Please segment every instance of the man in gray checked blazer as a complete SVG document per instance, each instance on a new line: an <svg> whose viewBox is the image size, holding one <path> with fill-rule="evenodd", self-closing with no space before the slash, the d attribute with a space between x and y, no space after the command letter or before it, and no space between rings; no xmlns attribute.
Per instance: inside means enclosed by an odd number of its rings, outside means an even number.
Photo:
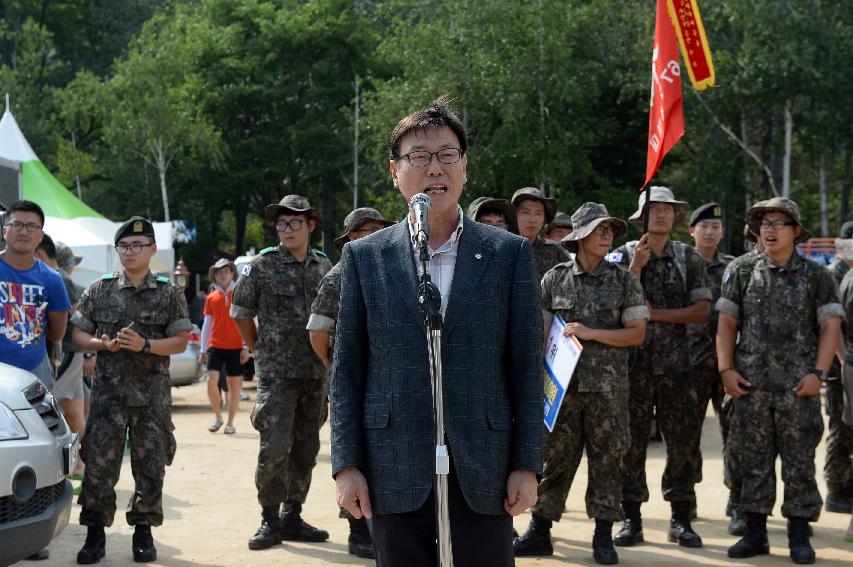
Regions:
<svg viewBox="0 0 853 567"><path fill-rule="evenodd" d="M433 280L442 293L444 403L446 440L451 456L448 494L454 562L456 566L513 566L512 519L536 502L536 478L542 467L542 321L538 276L530 246L525 239L466 218L458 204L467 175L466 130L441 97L426 108L402 119L389 140L391 178L406 200L423 191L431 197L429 245ZM410 219L344 246L340 305L331 382L332 469L337 483L338 503L357 517L369 518L378 567L434 567L437 561L434 488L436 440L425 325L416 303L418 276Z"/></svg>

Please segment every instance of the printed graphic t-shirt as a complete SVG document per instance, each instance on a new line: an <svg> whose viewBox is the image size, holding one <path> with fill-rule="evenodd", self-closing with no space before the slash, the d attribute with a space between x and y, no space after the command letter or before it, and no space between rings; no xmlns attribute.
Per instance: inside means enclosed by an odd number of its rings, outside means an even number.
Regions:
<svg viewBox="0 0 853 567"><path fill-rule="evenodd" d="M37 259L34 266L27 270L17 270L0 258L0 332L0 361L28 371L35 369L46 356L46 338L47 312L62 311L69 311L71 306L65 286L60 275Z"/></svg>

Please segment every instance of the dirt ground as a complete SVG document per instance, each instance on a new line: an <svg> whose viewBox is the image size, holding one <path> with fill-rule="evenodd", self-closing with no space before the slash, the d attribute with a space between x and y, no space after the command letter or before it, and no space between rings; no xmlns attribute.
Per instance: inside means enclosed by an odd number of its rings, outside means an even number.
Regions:
<svg viewBox="0 0 853 567"><path fill-rule="evenodd" d="M173 465L167 469L164 495L165 523L153 531L159 555L157 566L268 566L373 565L346 553L347 521L338 519L330 470L328 425L321 433L322 444L309 497L302 515L308 521L331 532L330 541L319 544L286 543L266 551L249 551L246 543L261 521L253 482L259 437L249 424L248 415L252 402L243 402L237 419L235 435L211 434L206 430L212 418L206 399L205 383L174 390L173 416L179 448ZM652 443L649 450L648 473L652 497L643 508L646 543L633 548L618 548L621 564L651 565L668 564L732 565L789 565L784 518L778 515L783 483L779 482L776 515L769 520L771 556L739 562L727 558L725 549L737 540L726 533L727 520L723 514L728 493L722 483L719 430L716 417L710 414L703 429L704 482L697 486L699 518L694 524L706 547L696 550L685 550L665 541L670 509L661 498L660 481L663 465L663 444ZM567 503L568 511L551 532L555 537L555 556L547 559L518 559L517 566L594 565L590 545L594 524L585 515L586 468L583 461ZM825 512L815 526L813 542L820 565L853 565L853 544L843 541L849 516ZM117 490L118 511L115 524L107 530L107 556L100 564L108 566L133 565L130 547L132 530L124 521L123 509L129 499L132 482L129 460L126 456ZM68 528L50 545L51 559L37 564L47 566L74 564L76 553L85 540L85 529L78 525L79 506L75 503ZM529 520L528 513L515 519L516 528L523 532ZM824 444L818 450L818 477L824 461ZM248 391L254 400L253 384L247 382ZM819 487L825 495L825 485L820 477Z"/></svg>

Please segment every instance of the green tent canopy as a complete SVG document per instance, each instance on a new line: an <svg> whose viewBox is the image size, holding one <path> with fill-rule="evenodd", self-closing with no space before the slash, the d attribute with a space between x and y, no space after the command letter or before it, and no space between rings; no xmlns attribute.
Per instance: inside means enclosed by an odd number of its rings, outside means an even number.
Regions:
<svg viewBox="0 0 853 567"><path fill-rule="evenodd" d="M81 201L60 183L56 179L46 168L40 160L27 162L22 164L22 170L23 198L40 204L46 216L70 219L84 217L104 218L103 216Z"/></svg>

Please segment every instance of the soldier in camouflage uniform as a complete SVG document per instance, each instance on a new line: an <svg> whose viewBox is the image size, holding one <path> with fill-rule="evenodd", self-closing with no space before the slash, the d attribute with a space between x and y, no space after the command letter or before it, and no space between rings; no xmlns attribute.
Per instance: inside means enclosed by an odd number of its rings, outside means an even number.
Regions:
<svg viewBox="0 0 853 567"><path fill-rule="evenodd" d="M687 343L686 324L706 321L710 311L711 290L708 285L705 264L700 254L690 246L670 239L669 234L675 224L684 220L688 203L675 200L671 191L664 187L651 187L641 195L638 210L628 219L641 227L646 194L650 193L649 232L638 241L629 242L612 253L609 259L628 267L634 275L641 278L650 315L644 345L636 350L630 374L630 411L631 445L623 460L623 506L625 517L622 528L615 538L616 545L629 546L644 540L639 506L649 498L645 472L646 454L652 415L655 414L666 446L667 458L662 483L664 499L671 503L672 515L668 539L686 547L701 547L702 542L690 523L698 463L701 428L696 413L697 397Z"/></svg>
<svg viewBox="0 0 853 567"><path fill-rule="evenodd" d="M587 453L589 479L586 497L587 513L596 523L593 545L594 559L601 564L613 564L619 562L612 541L612 523L622 519L620 466L622 457L630 444L628 398L628 365L630 353L626 347L642 344L648 314L639 280L627 270L604 260L613 241L628 232L624 221L609 216L605 206L594 203L584 203L571 218L575 230L564 238L562 245L576 255L575 259L557 265L546 274L542 281L542 301L546 333L555 314L559 314L566 323L564 335L578 337L584 348L553 430L546 438L543 474L528 530L514 542L515 556L552 555L550 529L552 522L560 520L565 502L584 449Z"/></svg>
<svg viewBox="0 0 853 567"><path fill-rule="evenodd" d="M95 384L81 454L87 466L78 503L82 505L79 523L88 527L87 538L77 557L77 562L83 564L97 563L105 554L104 527L112 525L116 507L114 486L118 480L125 447L125 437L129 434L131 449L130 455L135 488L125 516L129 524L135 526L132 548L135 562L155 561L157 555L149 527L163 524L162 492L165 467L172 462L176 448L171 417L171 386L169 370L169 356L186 350L188 332L192 328L183 291L163 275L156 276L149 271L150 260L156 252L153 224L140 217L132 217L117 230L115 237L116 248L123 267L122 271L105 275L86 290L72 319L74 344L84 351L98 351Z"/></svg>
<svg viewBox="0 0 853 567"><path fill-rule="evenodd" d="M556 200L545 197L539 189L534 187L528 187L517 190L512 196L511 203L515 209L519 228L519 234L528 239L532 247L540 278L549 270L556 265L569 259L568 253L559 245L544 238L541 234L543 227L554 219L556 212Z"/></svg>
<svg viewBox="0 0 853 567"><path fill-rule="evenodd" d="M745 558L769 553L766 526L767 515L772 512L776 494L775 462L777 455L781 458L785 486L782 513L787 519L790 556L795 563L813 563L815 555L809 541L809 522L819 518L822 502L815 480L815 451L823 431L819 394L837 347L844 313L832 277L822 266L798 256L794 245L809 238L800 221L799 207L788 198L773 198L758 206L753 206L748 213L751 230L758 233L764 245L764 253L741 256L730 264L724 273L721 297L716 307L719 314L717 344L720 373L727 394L734 398L728 443L730 455L741 474L740 508L747 518L747 534L727 551L730 557Z"/></svg>
<svg viewBox="0 0 853 567"><path fill-rule="evenodd" d="M558 211L554 218L544 229L544 238L560 245L563 238L572 232L573 227L572 227L570 215Z"/></svg>
<svg viewBox="0 0 853 567"><path fill-rule="evenodd" d="M468 205L467 216L474 221L493 226L506 230L514 234L518 234L518 226L515 209L508 200L490 197L478 197Z"/></svg>
<svg viewBox="0 0 853 567"><path fill-rule="evenodd" d="M306 328L311 306L323 277L332 266L322 252L310 249L310 235L319 222L319 215L305 197L289 194L278 203L266 207L264 220L278 231L280 246L264 249L243 268L233 294L231 313L245 342L254 353L258 380L257 400L250 417L252 424L260 434L260 447L255 479L263 520L261 526L249 542L249 549L266 549L286 539L297 541L326 541L328 533L307 524L301 517L301 507L305 502L320 445L319 431L326 414L325 372L321 361L314 355Z"/></svg>
<svg viewBox="0 0 853 567"><path fill-rule="evenodd" d="M328 371L330 367L330 354L333 350L333 335L338 314L340 292L341 264L337 263L323 278L318 293L311 306L311 312L307 327L314 352ZM364 237L393 224L393 221L386 220L376 209L366 207L353 210L344 220L344 234L334 240L336 246L340 251L345 243ZM340 508L340 517L347 519L351 528L348 540L348 552L360 558L374 558L373 545L365 517L357 520L344 508Z"/></svg>
<svg viewBox="0 0 853 567"><path fill-rule="evenodd" d="M853 463L849 457L853 452L853 428L843 423L842 418L844 401L842 384L840 380L826 382L826 412L829 419L828 433L826 439L826 455L824 469L824 476L827 486L827 494L825 502L825 509L830 512L849 513L853 510ZM836 257L828 267L838 287L853 263L853 256L847 257L837 249ZM853 221L847 221L841 228L840 241L850 240L853 235ZM834 361L829 373L832 377L841 376L841 366Z"/></svg>

